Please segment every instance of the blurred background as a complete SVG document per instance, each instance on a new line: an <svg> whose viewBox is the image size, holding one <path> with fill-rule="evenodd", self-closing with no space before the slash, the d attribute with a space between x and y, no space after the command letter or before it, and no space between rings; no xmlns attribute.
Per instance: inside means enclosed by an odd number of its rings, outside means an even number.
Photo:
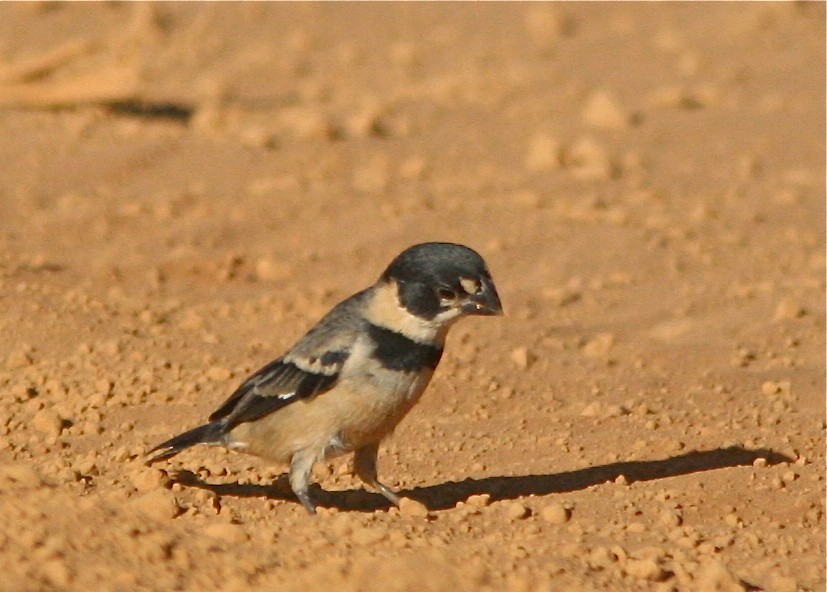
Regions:
<svg viewBox="0 0 827 592"><path fill-rule="evenodd" d="M188 539L215 503L161 477L146 482L139 455L146 446L200 421L244 375L283 350L335 302L372 283L392 257L408 245L433 239L466 243L485 255L503 298L505 319L457 326L431 392L386 447L389 484L422 490L419 498L444 509L462 500L439 483L502 478L497 486L467 485L501 503L482 506L479 527L457 528L437 521L403 536L459 549L436 563L456 589L531 589L636 589L654 581L683 590L715 578L743 589L823 589L825 186L825 12L823 3L29 3L0 4L0 355L0 461L29 463L51 487L30 503L57 533L130 520L118 507L138 499L157 521L147 527L198 565L199 546ZM344 552L345 567L308 568L299 543L316 538L292 505L224 495L237 527L233 561L194 568L191 581L209 587L228 577L242 587L263 586L287 567L305 584L325 572L367 590L418 569L392 571L360 585L363 562L374 551L400 562L412 556L392 537ZM146 558L159 569L154 585L140 571L141 542L110 532L116 553L89 574L80 568L96 551L59 541L56 564L28 561L39 541L16 541L0 562L15 580L67 588L93 585L171 587L183 581L187 561ZM671 465L673 494L644 463L638 489L590 487L624 475L614 463L677 458L694 451L713 451L714 460ZM243 459L215 456L231 473L203 469L213 479L267 481L279 474ZM562 492L575 528L542 521L540 504ZM393 515L354 512L352 528L396 528ZM109 519L81 507L63 515L79 494L113 507ZM1 536L22 510L0 490ZM320 476L326 489L359 488L336 470ZM500 520L502 500L527 505L522 517ZM549 477L539 489L506 480L516 474ZM603 557L614 543L642 565ZM484 552L494 554L469 577L467 563ZM554 550L537 542L548 535L561 542ZM570 470L565 486L551 477Z"/></svg>

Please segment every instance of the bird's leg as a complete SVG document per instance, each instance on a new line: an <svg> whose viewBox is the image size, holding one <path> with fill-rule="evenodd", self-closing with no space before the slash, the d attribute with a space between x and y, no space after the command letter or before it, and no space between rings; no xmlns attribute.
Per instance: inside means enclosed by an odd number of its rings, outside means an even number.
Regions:
<svg viewBox="0 0 827 592"><path fill-rule="evenodd" d="M315 455L303 450L293 455L290 465L289 474L290 487L299 500L310 515L316 515L315 505L311 499L309 493L309 487L311 471L317 459Z"/></svg>
<svg viewBox="0 0 827 592"><path fill-rule="evenodd" d="M398 495L385 485L378 480L377 473L377 459L379 444L380 443L376 442L363 447L356 450L354 456L354 474L360 478L364 483L372 487L393 504L397 506L401 503Z"/></svg>

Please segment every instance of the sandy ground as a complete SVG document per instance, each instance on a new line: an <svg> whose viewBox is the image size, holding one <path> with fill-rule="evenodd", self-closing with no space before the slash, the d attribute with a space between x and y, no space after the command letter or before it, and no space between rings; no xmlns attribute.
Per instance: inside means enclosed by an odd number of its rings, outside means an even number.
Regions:
<svg viewBox="0 0 827 592"><path fill-rule="evenodd" d="M825 590L825 338L825 9L822 3L690 4L178 5L3 3L0 13L0 566L2 590L506 590L516 592L571 590ZM335 302L370 284L400 249L427 239L471 244L487 258L507 311L505 318L469 320L454 329L431 389L383 448L379 468L386 482L418 502L397 511L350 476L346 460L317 469L321 515L311 520L286 491L281 467L238 454L196 448L155 469L143 465L145 450L174 433L199 424L248 373L282 352Z"/></svg>

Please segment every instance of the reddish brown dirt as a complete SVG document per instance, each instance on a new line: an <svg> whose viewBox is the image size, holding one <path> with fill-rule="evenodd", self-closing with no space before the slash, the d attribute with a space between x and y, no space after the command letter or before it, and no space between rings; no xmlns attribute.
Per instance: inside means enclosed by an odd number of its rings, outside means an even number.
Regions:
<svg viewBox="0 0 827 592"><path fill-rule="evenodd" d="M677 4L3 4L0 10L0 457L0 588L6 590L619 590L825 590L825 459L825 12L823 3ZM487 258L507 310L505 318L468 320L453 330L443 363L423 400L383 447L380 464L386 482L427 506L392 509L350 476L345 460L317 470L322 511L311 520L286 492L279 467L244 455L194 448L156 469L142 465L148 447L203 420L245 375L282 352L336 301L371 283L400 249L425 240L452 240L472 245Z"/></svg>

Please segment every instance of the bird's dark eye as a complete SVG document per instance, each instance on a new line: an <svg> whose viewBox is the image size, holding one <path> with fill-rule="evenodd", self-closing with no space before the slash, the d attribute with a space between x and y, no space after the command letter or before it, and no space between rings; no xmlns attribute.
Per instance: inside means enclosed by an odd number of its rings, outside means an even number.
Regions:
<svg viewBox="0 0 827 592"><path fill-rule="evenodd" d="M439 299L444 302L450 302L456 300L456 293L449 288L445 287L438 287L436 293Z"/></svg>

